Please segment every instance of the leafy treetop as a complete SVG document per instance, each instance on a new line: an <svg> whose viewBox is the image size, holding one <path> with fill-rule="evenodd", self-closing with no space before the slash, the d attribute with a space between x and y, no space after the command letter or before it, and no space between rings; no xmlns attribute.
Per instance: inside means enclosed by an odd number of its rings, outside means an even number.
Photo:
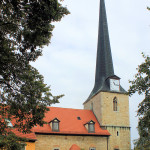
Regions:
<svg viewBox="0 0 150 150"><path fill-rule="evenodd" d="M131 85L129 89L129 94L130 96L137 92L138 92L139 95L144 94L145 97L144 98L140 104L139 103L137 114L139 116L138 129L140 137L135 143L137 147L145 147L150 146L150 57L143 54L143 56L145 60L142 64L138 66L137 71L139 72L135 75L135 79L132 81L128 81L132 84Z"/></svg>
<svg viewBox="0 0 150 150"><path fill-rule="evenodd" d="M43 76L38 72L38 70L31 66L29 62L35 61L38 57L42 55L42 48L50 43L54 26L52 22L60 21L64 15L70 14L66 7L63 7L59 0L1 0L0 3L0 90L1 94L0 103L0 135L6 134L7 128L7 122L5 122L5 118L12 119L16 120L14 127L23 132L29 132L32 127L37 124L42 125L45 123L43 120L45 112L48 111L46 106L58 102L58 99L63 95L57 96L53 96L50 91L50 87L45 84Z"/></svg>

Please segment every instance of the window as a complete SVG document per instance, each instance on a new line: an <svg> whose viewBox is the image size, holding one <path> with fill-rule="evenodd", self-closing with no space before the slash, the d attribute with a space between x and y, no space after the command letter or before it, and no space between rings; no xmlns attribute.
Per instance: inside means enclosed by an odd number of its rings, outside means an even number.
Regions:
<svg viewBox="0 0 150 150"><path fill-rule="evenodd" d="M94 133L95 131L95 122L91 121L90 121L88 125L88 129L89 133Z"/></svg>
<svg viewBox="0 0 150 150"><path fill-rule="evenodd" d="M59 131L59 122L60 122L56 117L52 122L52 131Z"/></svg>
<svg viewBox="0 0 150 150"><path fill-rule="evenodd" d="M76 118L79 120L81 120L81 118L79 117Z"/></svg>
<svg viewBox="0 0 150 150"><path fill-rule="evenodd" d="M119 132L117 130L117 136L119 136Z"/></svg>
<svg viewBox="0 0 150 150"><path fill-rule="evenodd" d="M94 124L89 124L89 132L95 132Z"/></svg>
<svg viewBox="0 0 150 150"><path fill-rule="evenodd" d="M116 96L113 100L113 111L117 111L117 99Z"/></svg>
<svg viewBox="0 0 150 150"><path fill-rule="evenodd" d="M52 130L55 131L59 131L59 123L57 122L53 122L52 125Z"/></svg>
<svg viewBox="0 0 150 150"><path fill-rule="evenodd" d="M13 126L10 120L11 119L5 119L5 123L6 122L8 127L12 128Z"/></svg>
<svg viewBox="0 0 150 150"><path fill-rule="evenodd" d="M90 150L96 150L96 148L90 148Z"/></svg>
<svg viewBox="0 0 150 150"><path fill-rule="evenodd" d="M90 106L90 110L94 111L93 110L93 101Z"/></svg>

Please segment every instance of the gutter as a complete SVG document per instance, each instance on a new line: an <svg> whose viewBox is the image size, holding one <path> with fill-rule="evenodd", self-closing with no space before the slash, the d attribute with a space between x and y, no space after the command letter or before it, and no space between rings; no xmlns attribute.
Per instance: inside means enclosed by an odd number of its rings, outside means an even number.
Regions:
<svg viewBox="0 0 150 150"><path fill-rule="evenodd" d="M109 135L107 138L107 150L108 150L109 146Z"/></svg>

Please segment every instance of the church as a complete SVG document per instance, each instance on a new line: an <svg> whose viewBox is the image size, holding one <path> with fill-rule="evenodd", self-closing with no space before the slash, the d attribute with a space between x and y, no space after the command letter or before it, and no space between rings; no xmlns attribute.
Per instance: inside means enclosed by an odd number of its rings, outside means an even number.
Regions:
<svg viewBox="0 0 150 150"><path fill-rule="evenodd" d="M27 143L26 150L130 150L130 133L129 110L129 99L127 93L120 84L120 77L114 74L114 70L110 44L105 4L105 0L100 0L100 9L99 22L98 37L97 56L96 65L95 82L94 87L88 97L83 103L84 109L61 108L57 107L49 107L50 111L46 112L44 120L49 124L45 124L42 128L41 126L36 126L33 128L33 132L28 135L29 142Z"/></svg>

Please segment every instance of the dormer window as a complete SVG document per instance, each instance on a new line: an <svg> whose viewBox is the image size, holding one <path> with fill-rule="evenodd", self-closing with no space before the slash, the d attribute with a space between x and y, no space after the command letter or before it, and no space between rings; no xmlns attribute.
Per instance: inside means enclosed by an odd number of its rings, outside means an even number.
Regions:
<svg viewBox="0 0 150 150"><path fill-rule="evenodd" d="M86 124L85 125L85 126L87 129L89 133L94 133L95 131L95 122L91 120L92 121L90 121Z"/></svg>
<svg viewBox="0 0 150 150"><path fill-rule="evenodd" d="M52 121L52 130L55 131L59 131L59 122L58 121L54 121L53 123Z"/></svg>
<svg viewBox="0 0 150 150"><path fill-rule="evenodd" d="M95 132L95 125L92 123L90 123L89 126L89 132Z"/></svg>
<svg viewBox="0 0 150 150"><path fill-rule="evenodd" d="M59 122L60 122L56 117L55 119L50 122L50 123L52 130L53 131L58 132L59 130Z"/></svg>

